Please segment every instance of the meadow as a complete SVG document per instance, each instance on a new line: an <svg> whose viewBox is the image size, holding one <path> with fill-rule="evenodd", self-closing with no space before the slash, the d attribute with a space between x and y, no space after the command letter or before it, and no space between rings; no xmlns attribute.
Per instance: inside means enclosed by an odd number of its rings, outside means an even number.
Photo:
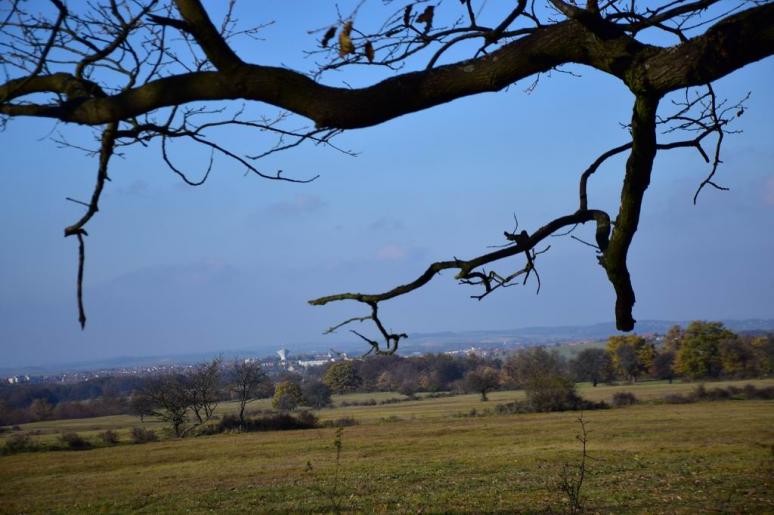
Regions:
<svg viewBox="0 0 774 515"><path fill-rule="evenodd" d="M33 452L0 457L0 513L75 513L114 512L168 513L184 511L257 512L338 511L419 512L561 512L565 499L558 486L563 466L577 464L580 457L578 412L508 415L469 416L497 404L521 398L523 392L494 392L484 404L474 394L368 406L341 406L318 411L321 421L353 416L360 424L343 428L338 467L334 428L276 432L215 435L135 445L127 443L84 451ZM698 511L774 513L774 403L770 401L721 401L686 404L645 403L623 408L584 412L583 417L589 429L589 461L582 491L586 508L593 512L638 513L694 513ZM55 438L59 432L76 431L88 438L105 429L115 429L123 436L139 419L121 416L27 424L21 430L40 432L36 438ZM670 393L685 393L696 387L692 384L649 382L622 386L579 386L580 393L590 400L608 400L618 391L632 391L640 400L654 400ZM336 403L401 398L399 394L379 393L336 397ZM708 384L708 388L737 384L773 385L774 380ZM233 410L233 405L221 405L221 414Z"/></svg>

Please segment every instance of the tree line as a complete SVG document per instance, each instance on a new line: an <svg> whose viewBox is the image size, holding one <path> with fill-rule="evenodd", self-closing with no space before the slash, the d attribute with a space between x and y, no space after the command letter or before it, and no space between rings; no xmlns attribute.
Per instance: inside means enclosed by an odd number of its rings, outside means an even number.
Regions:
<svg viewBox="0 0 774 515"><path fill-rule="evenodd" d="M638 336L616 336L609 338L606 350L607 358L586 354L579 370L586 380L605 379L619 379L633 382L641 378L669 379L681 377L692 380L728 378L746 378L770 375L774 370L774 335L738 335L729 330L720 322L693 321L684 330L679 326L672 326L658 346L654 341Z"/></svg>
<svg viewBox="0 0 774 515"><path fill-rule="evenodd" d="M176 436L182 436L212 420L217 404L224 401L236 401L237 426L245 426L250 401L271 397L273 409L286 412L301 407L319 409L331 405L331 395L353 392L397 392L411 397L420 392L478 393L484 401L493 390L523 388L538 401L551 403L573 398L576 382L608 383L620 381L635 382L640 380L685 378L691 380L766 376L774 373L774 335L736 335L718 322L695 321L684 329L674 325L663 337L610 336L604 348L585 348L569 360L556 351L539 347L527 348L500 357L458 356L435 354L412 357L381 355L313 367L301 373L286 371L270 374L265 372L257 361L238 359L226 363L220 358L179 371L142 378L106 378L74 385L21 385L0 387L0 426L56 418L79 418L126 413L155 417L166 422Z"/></svg>

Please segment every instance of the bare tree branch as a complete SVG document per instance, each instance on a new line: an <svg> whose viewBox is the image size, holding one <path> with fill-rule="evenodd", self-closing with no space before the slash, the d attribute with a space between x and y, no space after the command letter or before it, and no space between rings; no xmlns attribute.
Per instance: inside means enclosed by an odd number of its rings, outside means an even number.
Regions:
<svg viewBox="0 0 774 515"><path fill-rule="evenodd" d="M236 53L233 43L238 36L254 38L266 23L237 29L233 0L227 4L223 18L215 23L200 0L97 0L68 9L61 0L52 0L42 12L28 10L24 2L9 2L0 21L0 49L5 79L0 85L0 125L15 116L32 116L101 128L98 151L98 163L96 180L88 202L67 198L87 209L80 218L65 229L65 236L77 236L79 247L77 290L80 324L84 327L83 286L86 226L98 211L111 157L122 147L159 141L160 159L189 186L203 185L221 157L262 178L304 183L318 176L298 179L262 170L256 160L312 142L354 155L332 143L342 130L367 127L471 95L499 91L523 79L535 79L569 63L589 66L618 79L635 97L630 124L631 139L599 155L579 176L579 210L555 219L533 232L505 232L505 245L477 257L434 262L415 280L378 294L342 293L309 301L316 306L347 299L367 304L371 315L349 318L328 331L356 322L373 322L380 337L373 339L356 332L377 353L394 353L405 334L388 331L379 316L378 304L422 287L443 270L455 270L458 282L478 288L473 298L481 300L497 290L534 280L542 287L535 260L548 249L536 250L546 237L570 234L576 226L593 221L596 226L596 244L571 237L594 248L616 293L616 323L620 330L632 330L635 298L627 265L628 251L636 230L657 151L693 148L711 168L694 195L694 203L705 186L723 189L716 181L725 136L734 132L728 125L744 113L746 97L734 105L717 97L710 83L746 65L774 54L774 2L745 0L727 5L717 0L668 0L658 3L551 0L547 10L523 0L502 8L473 0L446 3L421 0L397 7L380 24L358 18L362 1L347 14L338 11L320 30L319 47L306 52L319 61L311 74L261 62L251 63ZM589 208L588 180L611 158L628 152L618 214L613 223L606 212ZM362 88L335 87L321 81L325 73L357 65L397 71L387 78ZM175 164L173 145L184 140L208 151L208 164L197 180ZM269 148L244 150L216 139L217 131L228 126L271 136ZM218 103L236 100L279 107L279 116L247 116L244 104L233 112ZM656 30L677 38L675 46L661 48L637 38L644 31ZM497 271L483 267L523 253L524 264ZM659 105L683 88L685 98L671 101L675 112L659 116ZM290 113L310 120L291 126ZM61 145L78 147L57 135ZM471 58L460 59L460 50Z"/></svg>

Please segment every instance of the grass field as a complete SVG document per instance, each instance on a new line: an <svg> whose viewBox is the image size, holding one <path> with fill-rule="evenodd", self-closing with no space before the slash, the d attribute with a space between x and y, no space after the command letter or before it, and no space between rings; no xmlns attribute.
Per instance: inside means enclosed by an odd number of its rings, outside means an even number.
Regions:
<svg viewBox="0 0 774 515"><path fill-rule="evenodd" d="M0 457L0 513L126 512L162 513L185 511L332 511L336 501L347 510L394 512L544 511L561 509L563 499L556 486L562 465L579 460L577 412L459 418L455 415L520 397L521 392L496 392L486 404L469 395L374 406L353 406L320 411L321 419L355 416L362 424L344 429L338 494L333 495L335 470L334 429L221 435L81 451L31 453ZM583 490L589 510L598 512L687 513L702 511L774 513L774 404L770 401L724 401L680 405L650 404L584 413L591 432L589 470ZM95 419L48 422L24 426L51 435L59 431L77 431L84 435L108 428L124 429L139 423L131 417L106 417ZM581 394L590 399L609 399L616 391L628 390L644 400L691 389L696 385L648 383L624 387L581 387ZM754 382L760 386L774 384L770 380ZM374 397L360 394L360 401Z"/></svg>

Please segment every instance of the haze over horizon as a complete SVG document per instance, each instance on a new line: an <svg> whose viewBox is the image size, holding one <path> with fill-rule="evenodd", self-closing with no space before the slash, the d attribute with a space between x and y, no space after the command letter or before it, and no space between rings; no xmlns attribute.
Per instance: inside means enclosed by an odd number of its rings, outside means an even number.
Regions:
<svg viewBox="0 0 774 515"><path fill-rule="evenodd" d="M616 330L614 320L589 324L554 326L532 326L495 329L470 329L462 331L442 331L422 333L411 333L402 342L397 354L406 355L423 354L459 350L472 346L484 348L498 347L502 345L542 345L561 344L570 341L596 340L603 339L615 334L664 334L674 324L686 327L691 320L639 320L637 330L627 333ZM276 341L255 342L247 346L228 348L216 345L193 352L183 349L168 353L163 352L142 354L122 353L120 349L114 349L116 354L65 361L46 361L44 356L34 363L0 363L0 375L22 373L48 373L55 371L89 370L130 366L136 366L140 363L158 363L169 361L184 363L206 361L219 356L229 359L233 357L261 357L274 356L278 349L286 348L294 355L309 353L324 353L332 349L349 353L354 356L364 355L369 347L361 340L351 334L341 333L336 340L322 338L315 340L294 342ZM729 329L736 332L757 331L774 331L774 319L737 319L733 320L719 320Z"/></svg>
<svg viewBox="0 0 774 515"><path fill-rule="evenodd" d="M246 348L260 341L302 342L350 339L346 333L323 337L321 331L350 317L367 314L358 304L309 307L308 299L344 291L380 291L416 278L432 260L479 255L513 229L515 214L521 228L531 231L577 204L577 176L601 153L627 140L619 122L629 121L632 95L618 83L588 68L572 67L583 79L559 73L543 78L531 94L523 92L530 83L513 85L509 91L466 98L367 129L345 132L334 143L360 153L357 157L310 145L269 156L258 164L266 170L300 178L322 175L307 185L272 182L247 175L231 163L217 159L210 180L199 188L188 187L164 167L156 147L127 150L123 159L115 159L100 211L89 226L84 299L89 320L84 332L78 327L75 293L77 245L61 231L83 212L64 197L87 198L93 185L96 160L74 149L63 149L46 136L61 130L73 144L93 146L90 130L38 120L14 118L0 135L0 165L0 196L0 364L76 361L122 355L145 355ZM752 91L745 113L733 127L744 133L726 137L717 181L731 191L704 190L695 207L691 197L709 168L693 149L659 153L628 263L637 296L634 318L670 320L771 318L774 314L774 124L774 61L752 64L715 84L717 93L734 101ZM566 237L550 239L551 250L538 259L542 282L539 296L534 282L500 291L481 302L469 298L472 288L456 285L451 273L442 274L423 289L381 305L384 322L392 329L410 333L589 324L613 318L613 291L591 248ZM302 21L290 6L277 7L276 23L264 29L265 41L253 41L239 50L247 60L271 56L273 62L309 71L315 65L301 53L316 44L310 20L330 18L329 6L314 4ZM589 187L593 204L615 212L625 155L600 168ZM183 145L172 150L176 162L195 176L205 170L210 154ZM268 149L275 141L265 134L224 131L222 137L248 148ZM368 85L383 73L365 70L326 76L328 84ZM241 6L243 19L262 16L254 6ZM582 227L576 235L592 241L592 227ZM276 111L248 105L257 114ZM513 261L494 267L506 272Z"/></svg>

